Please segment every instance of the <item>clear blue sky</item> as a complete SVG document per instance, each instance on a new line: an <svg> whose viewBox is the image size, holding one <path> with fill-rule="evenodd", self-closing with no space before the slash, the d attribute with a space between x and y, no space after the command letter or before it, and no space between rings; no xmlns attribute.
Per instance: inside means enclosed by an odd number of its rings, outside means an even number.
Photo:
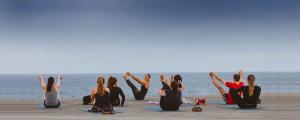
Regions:
<svg viewBox="0 0 300 120"><path fill-rule="evenodd" d="M236 71L241 68L247 71L300 71L300 13L300 2L296 0L253 0L249 1L239 0L199 0L121 0L87 0L52 0L48 1L40 0L0 0L0 74L17 73L101 73L130 71L135 72L195 72L218 71Z"/></svg>

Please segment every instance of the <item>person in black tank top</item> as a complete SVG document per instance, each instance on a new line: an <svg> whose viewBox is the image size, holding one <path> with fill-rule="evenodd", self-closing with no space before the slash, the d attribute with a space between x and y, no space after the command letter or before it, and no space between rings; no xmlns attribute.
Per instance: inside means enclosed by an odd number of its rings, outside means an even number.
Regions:
<svg viewBox="0 0 300 120"><path fill-rule="evenodd" d="M117 78L110 76L108 80L108 85L107 85L110 91L111 102L113 106L121 106L121 108L124 104L125 100L125 96L121 88L117 86ZM122 103L120 100L119 96L123 97L122 98Z"/></svg>
<svg viewBox="0 0 300 120"><path fill-rule="evenodd" d="M150 74L145 74L144 79L145 80L142 80L138 78L132 74L128 72L126 72L123 76L123 77L126 81L126 82L132 90L134 96L136 100L144 100L145 97L147 93L149 86L150 78L151 78ZM131 77L140 84L141 84L141 88L139 91L135 86L128 78L129 77Z"/></svg>
<svg viewBox="0 0 300 120"><path fill-rule="evenodd" d="M238 89L230 89L230 93L231 93L233 99L241 109L246 108L256 108L259 101L259 97L261 92L261 88L258 86L254 85L255 80L255 76L251 74L252 75L249 75L247 79L248 83L248 86L244 86ZM241 90L243 93L243 98L238 95L238 94Z"/></svg>
<svg viewBox="0 0 300 120"><path fill-rule="evenodd" d="M101 112L106 114L110 114L114 113L113 108L111 102L110 96L110 92L108 88L105 88L104 83L104 79L103 77L99 77L97 81L97 89L92 92L92 98L90 98L94 101L95 101L93 105L92 110L89 111L96 112Z"/></svg>
<svg viewBox="0 0 300 120"><path fill-rule="evenodd" d="M176 81L172 81L171 84L171 89L166 83L165 85L163 81L163 88L165 89L160 89L159 91L159 95L161 96L160 103L160 108L161 106L162 110L167 111L174 111L178 110L181 104L181 92L182 91L178 90L178 82Z"/></svg>
<svg viewBox="0 0 300 120"><path fill-rule="evenodd" d="M107 106L110 106L111 105L110 96L109 92L105 91L106 92L102 95L98 94L98 93L94 95L95 97L95 104L93 105L101 107Z"/></svg>

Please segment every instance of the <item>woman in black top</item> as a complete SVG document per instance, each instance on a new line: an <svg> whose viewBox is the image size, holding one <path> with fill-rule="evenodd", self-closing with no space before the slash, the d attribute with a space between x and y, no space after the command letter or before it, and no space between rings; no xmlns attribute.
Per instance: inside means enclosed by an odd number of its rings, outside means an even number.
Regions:
<svg viewBox="0 0 300 120"><path fill-rule="evenodd" d="M125 96L121 88L117 86L117 78L110 76L108 80L108 87L110 91L111 102L113 106L119 106L123 107L125 100ZM120 94L122 98L122 102L120 102L120 97L119 99Z"/></svg>
<svg viewBox="0 0 300 120"><path fill-rule="evenodd" d="M159 92L160 97L161 95L160 103L160 107L165 111L175 111L179 109L181 102L181 92L182 91L178 90L178 82L176 81L172 81L171 84L171 88L166 84L163 82L163 88L165 89L160 89Z"/></svg>
<svg viewBox="0 0 300 120"><path fill-rule="evenodd" d="M104 79L103 77L99 77L97 81L97 89L92 91L92 100L94 100L95 101L92 109L93 112L111 113L113 113L113 110L112 105L110 99L110 93L109 89L105 88L104 83Z"/></svg>
<svg viewBox="0 0 300 120"><path fill-rule="evenodd" d="M140 79L132 74L133 73L126 72L123 76L123 77L126 81L126 82L132 90L134 96L136 100L144 100L145 97L148 91L148 89L150 85L150 81L151 77L150 74L145 74L144 76L144 80ZM129 77L133 78L136 81L140 84L141 84L141 88L139 91L136 87L129 79Z"/></svg>
<svg viewBox="0 0 300 120"><path fill-rule="evenodd" d="M238 89L230 89L230 92L234 101L236 102L240 109L241 108L256 108L258 103L260 94L261 92L261 88L258 86L254 85L255 80L255 76L251 74L252 75L249 75L247 79L248 83L248 86L244 86ZM241 90L243 93L243 98L241 98L238 94Z"/></svg>

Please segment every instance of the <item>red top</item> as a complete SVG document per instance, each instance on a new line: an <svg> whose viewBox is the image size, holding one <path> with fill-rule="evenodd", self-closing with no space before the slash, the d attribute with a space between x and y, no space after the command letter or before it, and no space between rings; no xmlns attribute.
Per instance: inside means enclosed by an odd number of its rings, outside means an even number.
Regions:
<svg viewBox="0 0 300 120"><path fill-rule="evenodd" d="M237 89L245 85L244 84L243 82L239 82L239 84L237 84L233 82L226 82L226 86L230 89L230 88ZM229 91L228 93L227 101L228 103L226 104L234 104L234 102L230 93ZM239 94L241 97L242 93L242 92L240 92Z"/></svg>

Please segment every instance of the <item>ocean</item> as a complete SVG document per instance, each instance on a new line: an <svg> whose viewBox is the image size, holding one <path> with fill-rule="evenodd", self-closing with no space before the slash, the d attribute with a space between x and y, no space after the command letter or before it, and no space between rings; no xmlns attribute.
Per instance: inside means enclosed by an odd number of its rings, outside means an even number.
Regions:
<svg viewBox="0 0 300 120"><path fill-rule="evenodd" d="M44 95L41 89L39 80L37 79L37 75L31 74L24 74L6 75L2 74L0 77L0 99L42 99ZM262 87L262 94L271 93L300 93L300 72L252 72L256 77L256 84ZM64 79L61 82L61 90L60 97L63 99L81 99L82 97L91 93L91 89L96 86L97 77L101 74L63 74ZM183 79L186 89L183 93L183 96L203 96L220 94L212 84L209 78L208 73L202 73L176 73L181 75ZM157 90L162 87L159 77L161 73L151 73L152 78L150 84L150 88L147 95L149 97L158 97ZM118 81L118 86L122 88L127 98L133 97L131 90L122 77L122 73L109 73L103 74L106 79L106 84L108 76L113 76L117 77ZM217 73L221 76L226 80L232 81L232 76L234 73L227 72L225 73ZM140 85L132 79L131 80L136 86L139 90ZM142 79L144 74L140 73L134 74ZM246 78L249 73L244 73L245 84L247 84ZM51 75L44 75L45 82L47 83L47 78ZM165 77L175 73L164 73ZM52 75L56 77L57 79L57 75ZM225 86L223 87L228 90Z"/></svg>

